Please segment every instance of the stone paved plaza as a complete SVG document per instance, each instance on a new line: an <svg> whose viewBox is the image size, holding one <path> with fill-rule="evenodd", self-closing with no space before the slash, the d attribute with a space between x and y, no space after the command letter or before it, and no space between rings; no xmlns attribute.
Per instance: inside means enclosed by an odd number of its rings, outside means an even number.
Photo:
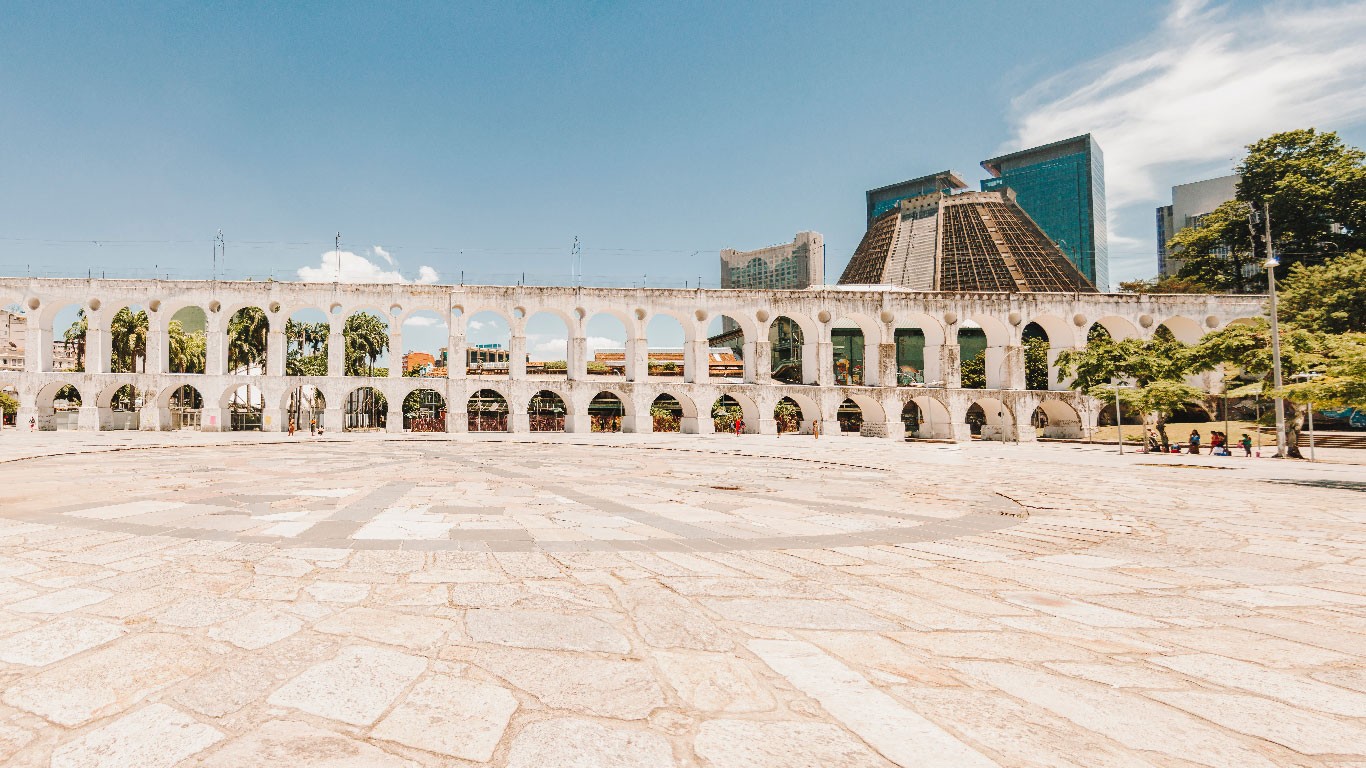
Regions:
<svg viewBox="0 0 1366 768"><path fill-rule="evenodd" d="M184 433L6 433L0 434L0 763L18 766L641 766L755 767L972 766L1366 766L1366 470L1344 453L1339 464L1114 454L1113 448L1075 444L907 444L852 438L685 436L304 436Z"/></svg>

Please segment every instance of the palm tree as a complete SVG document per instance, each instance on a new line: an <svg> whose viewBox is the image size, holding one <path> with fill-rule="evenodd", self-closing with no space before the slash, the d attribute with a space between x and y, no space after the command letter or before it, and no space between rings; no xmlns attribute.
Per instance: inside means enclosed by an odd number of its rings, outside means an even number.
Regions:
<svg viewBox="0 0 1366 768"><path fill-rule="evenodd" d="M346 320L343 331L346 347L345 353L346 375L362 375L362 368L368 369L365 375L373 376L375 360L389 349L388 327L379 317L366 313L357 313Z"/></svg>
<svg viewBox="0 0 1366 768"><path fill-rule="evenodd" d="M129 307L123 307L116 312L111 321L110 331L113 356L111 372L138 372L138 365L141 361L145 370L145 363L148 328L148 318L146 312L141 310L134 314Z"/></svg>
<svg viewBox="0 0 1366 768"><path fill-rule="evenodd" d="M78 310L77 319L64 333L64 340L68 346L74 345L76 349L76 371L81 372L85 371L85 360L86 340L88 328L88 321L85 315L85 309Z"/></svg>
<svg viewBox="0 0 1366 768"><path fill-rule="evenodd" d="M264 365L267 352L269 322L264 311L257 307L246 307L234 314L228 325L228 350L229 370L236 371Z"/></svg>

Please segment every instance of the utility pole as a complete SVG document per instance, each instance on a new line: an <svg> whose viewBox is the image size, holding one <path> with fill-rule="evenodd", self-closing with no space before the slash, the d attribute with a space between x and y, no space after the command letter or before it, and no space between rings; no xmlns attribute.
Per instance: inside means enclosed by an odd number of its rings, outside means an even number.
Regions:
<svg viewBox="0 0 1366 768"><path fill-rule="evenodd" d="M340 242L340 232L336 233L335 246L335 250L337 267L336 282L340 283L341 269Z"/></svg>
<svg viewBox="0 0 1366 768"><path fill-rule="evenodd" d="M581 250L578 236L574 236L571 252L571 279L575 287L579 286L581 282Z"/></svg>
<svg viewBox="0 0 1366 768"><path fill-rule="evenodd" d="M212 280L216 282L216 264L221 249L223 258L226 265L225 242L223 231L219 228L215 239L214 258L212 270Z"/></svg>
<svg viewBox="0 0 1366 768"><path fill-rule="evenodd" d="M1122 418L1120 404L1120 386L1118 378L1114 379L1115 397L1115 406L1116 424L1119 450L1119 454L1123 456L1124 452L1122 426Z"/></svg>
<svg viewBox="0 0 1366 768"><path fill-rule="evenodd" d="M1277 296L1275 270L1279 263L1275 260L1269 205L1269 201L1264 201L1263 213L1267 251L1266 267L1268 276L1270 327L1273 361L1273 384L1275 391L1274 401L1277 441L1277 458L1283 458L1288 455L1284 403L1281 393L1283 383L1278 322Z"/></svg>

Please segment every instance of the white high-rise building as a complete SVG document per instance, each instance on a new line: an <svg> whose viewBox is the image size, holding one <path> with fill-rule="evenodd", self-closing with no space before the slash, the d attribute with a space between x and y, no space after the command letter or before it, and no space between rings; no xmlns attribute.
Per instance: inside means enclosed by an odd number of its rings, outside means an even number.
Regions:
<svg viewBox="0 0 1366 768"><path fill-rule="evenodd" d="M1164 276L1175 275L1181 268L1182 262L1178 254L1170 252L1167 246L1172 237L1181 230L1190 227L1198 228L1202 219L1223 203L1234 199L1240 176L1235 174L1226 176L1174 186L1172 190L1172 205L1157 207L1156 212L1156 226L1159 274Z"/></svg>

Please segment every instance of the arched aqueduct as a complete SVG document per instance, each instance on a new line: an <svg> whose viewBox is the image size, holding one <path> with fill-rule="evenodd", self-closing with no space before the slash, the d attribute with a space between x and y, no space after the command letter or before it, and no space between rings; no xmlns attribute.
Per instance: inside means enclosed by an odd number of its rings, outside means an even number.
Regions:
<svg viewBox="0 0 1366 768"><path fill-rule="evenodd" d="M1060 350L1082 346L1092 325L1101 324L1114 338L1147 337L1164 325L1180 340L1193 343L1204 333L1265 314L1262 297L1188 295L943 293L838 288L780 291L589 288L0 278L0 306L21 305L28 319L25 371L0 373L0 384L18 389L21 421L52 429L54 395L65 386L81 393L78 429L109 427L111 395L127 384L143 394L139 425L143 430L171 429L167 410L170 393L189 385L203 397L200 429L226 430L225 413L231 393L248 384L263 393L262 430L283 431L289 393L303 384L318 388L326 400L325 424L339 425L343 400L357 388L370 387L386 395L389 431L402 430L401 403L413 389L436 390L448 405L447 431L465 432L467 403L474 392L493 389L509 404L508 432L527 432L526 404L541 390L554 392L565 402L565 431L588 431L587 405L600 391L615 394L623 405L622 431L651 432L650 404L666 393L682 407L682 432L711 433L710 408L726 394L742 406L746 432L775 433L774 407L786 396L800 406L804 429L816 418L833 426L842 403L852 399L863 415L863 435L903 437L902 411L913 401L922 415L917 436L954 440L968 439L967 414L975 403L985 415L984 438L1030 440L1036 437L1031 418L1039 408L1047 415L1049 436L1074 437L1096 421L1096 402L1067 389L1051 365ZM401 350L403 321L416 312L433 312L445 319L451 360L465 360L467 319L486 310L499 314L509 324L511 361L505 376L466 376L465 365L451 364L447 379L407 378L392 364L387 378L343 376L342 319L362 309L380 315L388 322L391 350ZM301 309L316 309L330 320L327 376L286 376L285 321ZM266 363L261 375L233 375L228 372L227 322L244 307L259 307L269 321ZM558 316L568 330L567 371L556 377L527 376L525 321L540 312ZM167 371L168 322L177 309L200 306L207 317L205 373L186 374ZM130 304L147 308L148 326L143 372L111 373L109 329L113 312ZM602 313L618 318L626 329L625 378L606 379L587 372L586 321ZM646 326L656 316L673 317L684 330L684 375L672 380L648 374ZM719 382L709 377L707 328L723 314L743 331L743 377ZM803 332L801 383L776 383L768 367L770 326L780 317L790 318ZM58 312L75 304L84 310L87 326L85 372L53 371L52 343L64 330L53 326ZM838 321L858 326L865 343L863 385L836 383L830 333ZM985 389L960 388L958 333L964 327L980 327L986 338ZM1050 370L1048 391L1026 390L1022 332L1031 322L1048 334ZM924 335L924 384L898 385L895 334L902 329L917 329Z"/></svg>

